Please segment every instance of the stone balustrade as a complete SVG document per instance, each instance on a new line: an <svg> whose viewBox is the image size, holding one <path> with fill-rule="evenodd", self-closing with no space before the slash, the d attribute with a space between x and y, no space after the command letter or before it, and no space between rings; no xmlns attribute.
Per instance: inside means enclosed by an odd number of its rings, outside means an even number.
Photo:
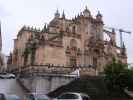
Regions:
<svg viewBox="0 0 133 100"><path fill-rule="evenodd" d="M36 75L51 74L57 74L55 75L59 74L63 74L61 75L65 74L69 74L75 71L76 70L84 70L88 71L91 70L89 71L94 70L95 72L95 67L91 65L82 65L74 66L70 66L64 67L66 66L56 65L51 64L47 65L32 65L20 67L19 69L17 68L13 69L12 72L15 73L25 75L30 75L28 74Z"/></svg>

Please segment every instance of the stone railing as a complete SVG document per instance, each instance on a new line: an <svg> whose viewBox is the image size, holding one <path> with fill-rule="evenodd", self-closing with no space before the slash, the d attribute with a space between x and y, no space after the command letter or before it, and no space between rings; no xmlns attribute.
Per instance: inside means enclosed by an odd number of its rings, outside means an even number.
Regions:
<svg viewBox="0 0 133 100"><path fill-rule="evenodd" d="M18 74L22 73L20 74L24 75L28 74L27 75L29 74L36 75L51 74L61 75L62 73L62 75L65 74L69 74L73 72L78 69L80 70L84 70L89 71L91 69L95 70L96 68L94 66L90 65L86 66L88 65L84 66L86 65L82 66L84 65L80 66L82 65L76 66L67 66L69 67L63 66L59 66L61 65L56 66L51 64L52 65L48 64L50 65L31 65L27 66L19 67L19 70L18 68L11 71L14 73Z"/></svg>
<svg viewBox="0 0 133 100"><path fill-rule="evenodd" d="M27 66L21 67L20 72L24 72L35 73L61 73L59 74L63 73L61 74L68 73L75 70L75 68L69 67L59 66L45 65L33 65L31 66Z"/></svg>

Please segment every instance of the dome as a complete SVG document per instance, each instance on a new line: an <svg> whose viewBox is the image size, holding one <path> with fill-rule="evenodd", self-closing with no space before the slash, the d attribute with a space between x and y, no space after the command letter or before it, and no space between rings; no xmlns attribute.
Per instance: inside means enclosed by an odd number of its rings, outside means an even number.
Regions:
<svg viewBox="0 0 133 100"><path fill-rule="evenodd" d="M96 16L98 17L102 17L102 15L99 10L98 13Z"/></svg>
<svg viewBox="0 0 133 100"><path fill-rule="evenodd" d="M96 14L96 19L100 21L101 19L102 21L102 15L99 10L97 16Z"/></svg>
<svg viewBox="0 0 133 100"><path fill-rule="evenodd" d="M60 14L57 8L55 15L55 18L59 18L60 16Z"/></svg>
<svg viewBox="0 0 133 100"><path fill-rule="evenodd" d="M91 14L88 8L87 9L87 5L84 11L83 10L83 15L86 17L90 17L91 15Z"/></svg>

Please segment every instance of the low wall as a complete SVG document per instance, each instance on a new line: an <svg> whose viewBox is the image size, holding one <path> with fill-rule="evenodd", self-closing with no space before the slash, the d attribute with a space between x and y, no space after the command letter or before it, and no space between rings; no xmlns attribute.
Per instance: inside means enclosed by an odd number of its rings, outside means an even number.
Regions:
<svg viewBox="0 0 133 100"><path fill-rule="evenodd" d="M22 97L24 96L24 90L23 89L19 84L16 79L0 79L0 93L9 94L15 94Z"/></svg>
<svg viewBox="0 0 133 100"><path fill-rule="evenodd" d="M14 94L20 96L20 97L24 97L27 93L33 93L42 94L46 94L50 92L63 85L66 85L67 84L76 78L75 76L67 76L63 75L65 76L59 75L46 75L42 77L36 76L27 78L11 79L0 79L0 93L10 94Z"/></svg>
<svg viewBox="0 0 133 100"><path fill-rule="evenodd" d="M23 87L27 88L27 90L28 90L32 93L36 93L40 94L41 93L46 94L54 90L63 85L65 85L69 83L70 82L75 79L75 77L65 76L59 76L53 75L55 76L47 76L39 77L23 78L19 79L20 83L24 86Z"/></svg>

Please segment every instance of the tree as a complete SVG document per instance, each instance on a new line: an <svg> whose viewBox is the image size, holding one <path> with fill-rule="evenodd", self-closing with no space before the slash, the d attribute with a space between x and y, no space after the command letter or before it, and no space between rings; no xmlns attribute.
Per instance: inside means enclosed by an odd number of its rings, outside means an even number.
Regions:
<svg viewBox="0 0 133 100"><path fill-rule="evenodd" d="M133 91L133 68L130 68L128 71L128 76L127 89L131 91Z"/></svg>
<svg viewBox="0 0 133 100"><path fill-rule="evenodd" d="M124 91L125 89L126 88L133 90L133 69L131 70L132 69L128 69L128 65L126 64L124 64L120 62L117 62L114 58L112 62L112 63L106 65L105 70L104 68L105 78L105 82L109 91L109 93L111 93L113 95L122 95L126 93Z"/></svg>

